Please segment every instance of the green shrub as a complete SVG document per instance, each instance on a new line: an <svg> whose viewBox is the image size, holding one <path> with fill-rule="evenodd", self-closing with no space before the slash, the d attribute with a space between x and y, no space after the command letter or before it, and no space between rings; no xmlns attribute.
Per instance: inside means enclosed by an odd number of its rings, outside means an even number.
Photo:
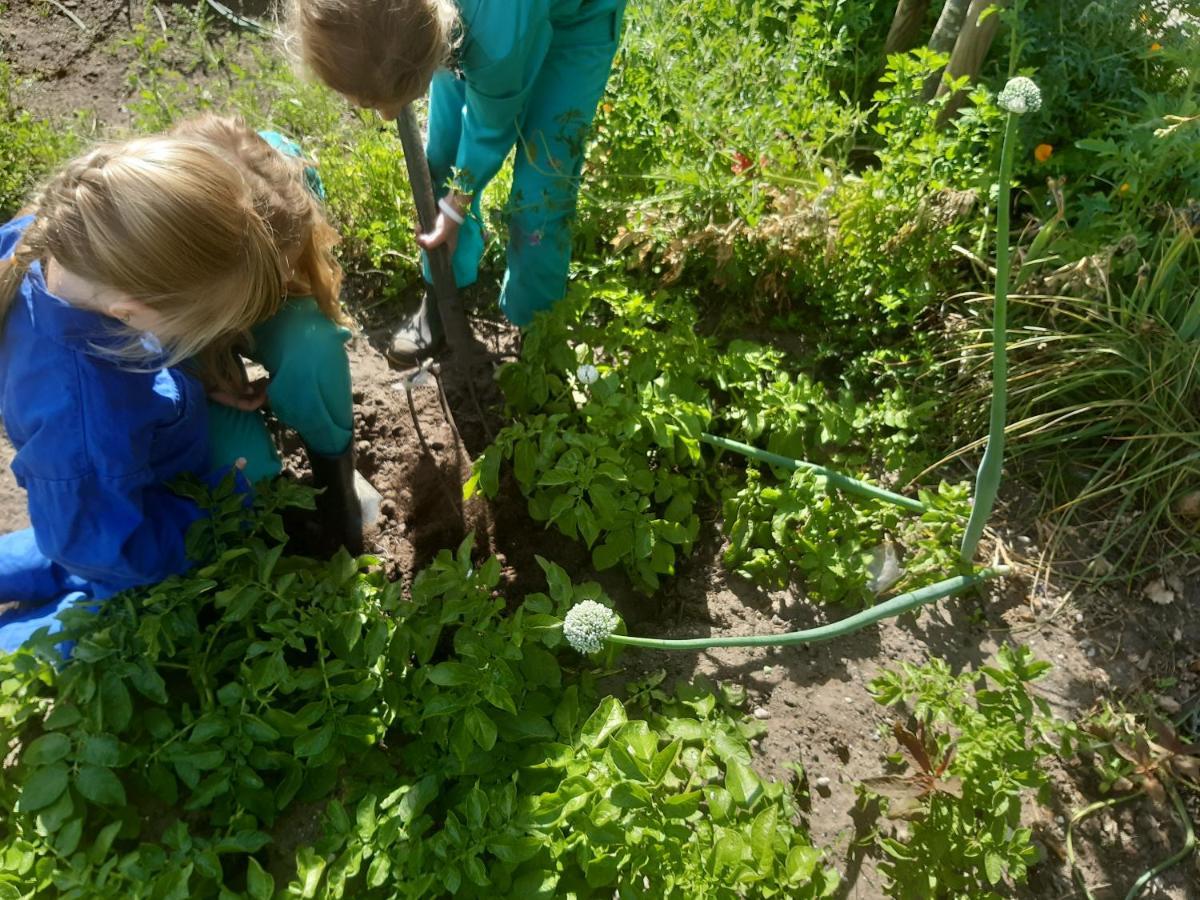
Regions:
<svg viewBox="0 0 1200 900"><path fill-rule="evenodd" d="M0 60L0 218L5 221L14 216L29 199L33 189L55 166L66 160L77 147L78 139L71 128L37 118L28 111L18 107L14 100L14 77L8 64Z"/></svg>
<svg viewBox="0 0 1200 900"><path fill-rule="evenodd" d="M1049 663L1034 660L1029 649L1001 646L994 664L974 673L952 674L945 661L934 659L920 667L906 664L875 679L870 687L880 705L904 707L916 723L912 730L897 722L893 731L905 752L905 772L866 780L863 790L881 798L888 815L909 820L906 837L878 837L889 896L911 900L959 897L1000 898L1000 886L1025 881L1027 867L1037 859L1029 828L1022 825L1023 802L1028 793L1045 791L1049 779L1039 766L1054 750L1048 738L1051 714L1045 701L1029 692L1027 685L1049 669Z"/></svg>

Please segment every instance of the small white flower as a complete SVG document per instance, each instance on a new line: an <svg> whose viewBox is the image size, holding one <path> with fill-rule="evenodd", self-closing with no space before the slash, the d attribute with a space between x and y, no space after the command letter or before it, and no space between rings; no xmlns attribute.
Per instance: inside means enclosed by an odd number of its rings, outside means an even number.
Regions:
<svg viewBox="0 0 1200 900"><path fill-rule="evenodd" d="M592 600L584 600L572 608L566 615L563 626L563 634L569 644L580 653L589 654L600 650L609 636L614 633L619 623L617 614L604 605Z"/></svg>
<svg viewBox="0 0 1200 900"><path fill-rule="evenodd" d="M597 367L591 364L581 364L576 371L576 376L579 382L585 385L591 385L597 382L599 378L599 373Z"/></svg>
<svg viewBox="0 0 1200 900"><path fill-rule="evenodd" d="M1018 115L1039 110L1042 103L1040 90L1034 81L1024 76L1019 76L1009 80L1004 88L997 97L998 105L1007 111Z"/></svg>

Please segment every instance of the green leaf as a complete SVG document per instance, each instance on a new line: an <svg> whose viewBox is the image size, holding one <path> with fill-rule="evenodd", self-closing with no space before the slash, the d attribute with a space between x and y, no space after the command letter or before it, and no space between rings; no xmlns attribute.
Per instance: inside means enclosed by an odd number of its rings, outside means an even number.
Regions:
<svg viewBox="0 0 1200 900"><path fill-rule="evenodd" d="M64 763L59 762L37 769L24 783L20 797L20 807L23 812L34 812L48 806L60 797L67 788L68 778L68 770Z"/></svg>
<svg viewBox="0 0 1200 900"><path fill-rule="evenodd" d="M676 739L656 754L651 762L649 777L653 784L660 784L678 758L682 745L682 740Z"/></svg>
<svg viewBox="0 0 1200 900"><path fill-rule="evenodd" d="M584 724L580 737L585 746L595 749L628 720L624 708L616 698L608 696L601 702L596 710Z"/></svg>
<svg viewBox="0 0 1200 900"><path fill-rule="evenodd" d="M472 707L467 712L465 718L467 732L479 747L485 751L490 751L495 745L497 737L497 727L490 717L477 707Z"/></svg>
<svg viewBox="0 0 1200 900"><path fill-rule="evenodd" d="M108 671L103 677L100 687L100 695L103 720L107 728L115 733L120 733L128 726L132 718L132 703L128 689L121 678L112 671Z"/></svg>
<svg viewBox="0 0 1200 900"><path fill-rule="evenodd" d="M58 854L65 857L72 855L78 848L82 834L84 821L82 817L72 819L61 829L55 838L54 845Z"/></svg>
<svg viewBox="0 0 1200 900"><path fill-rule="evenodd" d="M668 797L663 803L663 811L668 817L677 818L688 818L698 810L701 797L701 791L692 791Z"/></svg>
<svg viewBox="0 0 1200 900"><path fill-rule="evenodd" d="M333 722L328 722L318 730L308 732L297 738L294 745L294 752L297 758L306 758L319 755L328 748L335 734L335 727Z"/></svg>
<svg viewBox="0 0 1200 900"><path fill-rule="evenodd" d="M774 805L767 805L756 817L751 827L751 851L759 868L760 874L769 875L772 871L775 852L774 846L778 821L778 811Z"/></svg>
<svg viewBox="0 0 1200 900"><path fill-rule="evenodd" d="M714 870L718 872L725 868L736 868L741 865L747 848L746 844L742 837L735 831L726 831L717 842L714 851Z"/></svg>
<svg viewBox="0 0 1200 900"><path fill-rule="evenodd" d="M88 764L81 766L75 779L75 786L83 797L93 803L106 806L124 806L126 801L125 791L120 781L110 769Z"/></svg>
<svg viewBox="0 0 1200 900"><path fill-rule="evenodd" d="M734 761L727 764L725 784L735 802L750 809L762 795L763 791L762 783L758 775L748 766L739 762Z"/></svg>
<svg viewBox="0 0 1200 900"><path fill-rule="evenodd" d="M56 702L53 708L44 721L44 726L49 732L68 728L78 723L82 718L82 714L76 706L69 704Z"/></svg>
<svg viewBox="0 0 1200 900"><path fill-rule="evenodd" d="M651 802L651 795L647 789L639 784L622 780L612 791L611 799L614 804L623 809L632 809L648 806Z"/></svg>
<svg viewBox="0 0 1200 900"><path fill-rule="evenodd" d="M478 679L478 671L462 663L449 661L438 664L430 669L428 675L430 681L436 685L447 687L469 685L475 683Z"/></svg>
<svg viewBox="0 0 1200 900"><path fill-rule="evenodd" d="M388 856L381 854L377 854L373 859L367 873L367 886L372 889L376 889L382 887L387 881L391 871L391 862ZM259 898L254 898L254 900L259 900Z"/></svg>
<svg viewBox="0 0 1200 900"><path fill-rule="evenodd" d="M29 744L21 755L21 764L32 767L42 766L62 760L67 756L71 749L71 741L66 735L56 732L52 732L43 735Z"/></svg>
<svg viewBox="0 0 1200 900"><path fill-rule="evenodd" d="M122 828L122 822L116 820L102 828L87 851L88 859L93 865L100 865L107 857L114 841Z"/></svg>
<svg viewBox="0 0 1200 900"><path fill-rule="evenodd" d="M110 734L88 736L84 741L80 751L79 758L83 762L105 767L112 767L117 765L119 758L119 744L116 738Z"/></svg>
<svg viewBox="0 0 1200 900"><path fill-rule="evenodd" d="M995 852L989 852L985 854L984 862L986 875L990 884L995 885L999 883L1003 879L1004 869L1003 861L1000 855Z"/></svg>
<svg viewBox="0 0 1200 900"><path fill-rule="evenodd" d="M812 846L798 846L792 848L788 854L785 865L787 879L790 884L807 884L812 878L821 858L821 852Z"/></svg>

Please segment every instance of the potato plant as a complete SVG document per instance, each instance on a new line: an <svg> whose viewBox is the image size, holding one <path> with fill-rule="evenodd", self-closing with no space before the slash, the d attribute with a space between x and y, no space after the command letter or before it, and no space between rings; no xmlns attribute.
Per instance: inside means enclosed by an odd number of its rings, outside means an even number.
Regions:
<svg viewBox="0 0 1200 900"><path fill-rule="evenodd" d="M0 736L12 755L0 774L0 799L11 812L0 824L0 897L128 898L547 897L822 897L838 882L796 822L788 790L757 775L750 766L749 739L759 733L736 706L718 700L709 686L684 684L670 698L627 707L614 697L599 699L593 674L559 658L562 612L582 599L607 602L595 584L574 585L561 568L544 563L549 592L529 596L507 614L497 559L475 560L470 540L438 556L406 593L369 564L343 555L327 563L282 555L280 508L297 499L298 487L262 492L249 512L227 484L215 495L195 486L191 493L222 514L196 525L192 544L216 560L182 577L70 614L64 632L0 660ZM73 643L74 659L63 664L55 647Z"/></svg>

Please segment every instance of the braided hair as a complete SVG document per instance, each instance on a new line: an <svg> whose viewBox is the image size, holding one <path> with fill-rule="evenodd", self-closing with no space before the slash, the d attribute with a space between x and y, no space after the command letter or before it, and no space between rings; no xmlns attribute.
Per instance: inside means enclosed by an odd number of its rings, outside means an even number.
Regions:
<svg viewBox="0 0 1200 900"><path fill-rule="evenodd" d="M65 269L92 282L120 292L154 310L161 325L156 333L168 366L179 364L222 336L244 330L275 313L283 298L284 278L270 228L256 210L252 193L238 169L200 142L160 136L102 145L68 163L44 184L25 211L35 217L10 256L0 262L0 323L6 316L33 261L51 259ZM160 354L147 349L142 335L128 328L128 340L112 353L128 363L164 364ZM227 383L236 376L232 369L220 379Z"/></svg>

